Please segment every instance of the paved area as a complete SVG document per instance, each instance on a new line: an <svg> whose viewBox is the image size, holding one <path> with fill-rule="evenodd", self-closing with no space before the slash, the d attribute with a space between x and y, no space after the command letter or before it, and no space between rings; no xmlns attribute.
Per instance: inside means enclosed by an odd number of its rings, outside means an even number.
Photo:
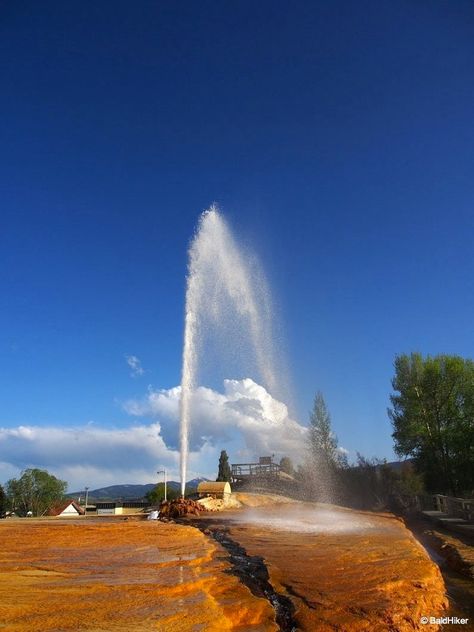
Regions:
<svg viewBox="0 0 474 632"><path fill-rule="evenodd" d="M474 540L474 524L463 519L451 516L444 512L432 510L428 511L424 510L422 513L424 517L437 524L449 530L462 534L471 538Z"/></svg>

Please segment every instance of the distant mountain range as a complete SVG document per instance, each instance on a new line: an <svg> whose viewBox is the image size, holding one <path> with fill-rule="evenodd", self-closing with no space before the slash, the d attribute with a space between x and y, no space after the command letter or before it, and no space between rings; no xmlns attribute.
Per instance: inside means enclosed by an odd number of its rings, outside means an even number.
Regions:
<svg viewBox="0 0 474 632"><path fill-rule="evenodd" d="M149 484L132 484L114 485L102 488L95 489L88 492L88 502L92 502L96 500L129 499L134 499L143 498L146 494L154 489L157 483L151 483ZM200 482L210 480L210 479L199 477L186 482L186 489L196 489ZM68 497L84 499L85 491L81 491L71 492L67 494ZM181 484L176 481L167 481L168 489L179 490Z"/></svg>

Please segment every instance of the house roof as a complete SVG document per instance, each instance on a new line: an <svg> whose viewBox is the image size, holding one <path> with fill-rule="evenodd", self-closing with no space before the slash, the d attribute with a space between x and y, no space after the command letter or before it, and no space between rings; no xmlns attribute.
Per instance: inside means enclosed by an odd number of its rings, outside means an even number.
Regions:
<svg viewBox="0 0 474 632"><path fill-rule="evenodd" d="M75 508L79 515L85 515L85 510L75 501L70 499L66 499L55 504L51 507L47 513L48 516L57 516L61 514L65 509L71 505Z"/></svg>

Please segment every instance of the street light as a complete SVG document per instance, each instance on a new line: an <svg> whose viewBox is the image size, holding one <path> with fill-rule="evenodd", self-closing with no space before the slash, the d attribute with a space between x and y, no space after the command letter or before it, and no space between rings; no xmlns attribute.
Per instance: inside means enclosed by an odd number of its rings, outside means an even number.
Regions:
<svg viewBox="0 0 474 632"><path fill-rule="evenodd" d="M164 474L164 501L167 501L167 482L166 469L162 469L164 470L157 471L157 474Z"/></svg>
<svg viewBox="0 0 474 632"><path fill-rule="evenodd" d="M85 487L85 514L84 514L86 517L87 513L88 495L89 488L90 487Z"/></svg>

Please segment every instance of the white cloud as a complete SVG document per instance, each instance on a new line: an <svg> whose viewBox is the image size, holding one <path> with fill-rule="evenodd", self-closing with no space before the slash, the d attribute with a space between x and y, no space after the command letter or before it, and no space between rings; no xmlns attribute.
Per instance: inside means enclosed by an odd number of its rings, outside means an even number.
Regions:
<svg viewBox="0 0 474 632"><path fill-rule="evenodd" d="M254 457L265 454L287 455L296 460L300 460L307 429L291 418L286 405L272 397L264 388L248 378L241 380L224 380L224 392L220 393L210 388L200 387L196 390L192 399L192 421L190 431L190 446L197 451L210 436L214 442L221 443L235 439L236 431L241 435L247 453L251 452ZM155 417L160 419L163 437L168 445L177 445L178 433L180 387L154 391L150 389L146 397L141 400L130 400L124 404L125 410L131 415Z"/></svg>
<svg viewBox="0 0 474 632"><path fill-rule="evenodd" d="M123 483L149 483L156 480L158 469L167 468L169 479L179 480L179 452L178 447L180 386L165 390L149 390L142 400L131 400L123 406L134 417L147 417L153 421L141 420L125 428L106 428L90 422L78 427L42 426L22 426L11 428L0 428L0 454L7 455L0 464L0 480L6 481L28 467L44 468L60 478L67 480L71 491L83 489L85 485L91 488ZM191 449L188 467L188 479L199 475L215 477L220 449L227 449L231 460L249 462L261 455L290 456L295 462L301 459L307 429L289 417L286 405L276 400L261 386L249 379L237 380L225 380L223 393L204 387L197 388L192 401Z"/></svg>
<svg viewBox="0 0 474 632"><path fill-rule="evenodd" d="M68 481L70 490L87 485L91 487L117 483L140 482L152 482L156 477L157 465L168 468L171 476L178 477L179 454L174 450L167 448L161 436L159 422L148 425L135 425L124 429L112 428L101 428L88 424L75 428L56 427L22 426L15 428L0 428L0 452L6 456L0 474L6 473L4 480L29 467L38 467L46 469L57 476Z"/></svg>
<svg viewBox="0 0 474 632"><path fill-rule="evenodd" d="M141 365L141 361L137 356L133 355L127 356L126 354L125 358L127 363L131 369L130 375L133 377L137 377L143 375L145 371Z"/></svg>

